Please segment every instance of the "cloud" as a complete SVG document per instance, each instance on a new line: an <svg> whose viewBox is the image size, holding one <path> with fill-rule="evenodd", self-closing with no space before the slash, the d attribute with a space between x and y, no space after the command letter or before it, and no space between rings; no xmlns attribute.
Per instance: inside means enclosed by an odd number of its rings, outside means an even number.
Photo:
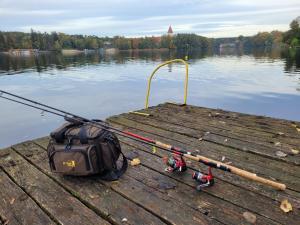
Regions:
<svg viewBox="0 0 300 225"><path fill-rule="evenodd" d="M230 0L229 3L229 4L241 6L245 6L250 7L248 6L259 7L280 7L295 6L299 6L299 0L290 0L286 1L278 0L251 0L253 1L245 0Z"/></svg>
<svg viewBox="0 0 300 225"><path fill-rule="evenodd" d="M59 1L45 0L42 1L32 0L23 1L19 0L2 0L0 3L0 19L6 23L0 23L0 30L13 30L30 31L31 28L42 31L56 31L74 34L82 34L108 36L121 35L128 36L160 35L166 32L169 25L172 25L175 32L190 32L210 36L234 34L238 33L244 35L252 35L265 28L269 30L277 29L282 30L288 29L288 25L295 17L299 16L300 8L300 2L295 0L275 1L268 0L264 1L252 0L254 1L233 0L229 1L223 0L214 1L208 0L189 0L181 1L177 0L169 1L154 0L150 1L130 0L112 0L108 1L86 0Z"/></svg>
<svg viewBox="0 0 300 225"><path fill-rule="evenodd" d="M249 24L247 25L229 25L223 26L209 30L208 32L201 32L200 34L207 37L213 37L211 38L222 37L235 37L241 35L241 34L245 36L250 36L259 32L267 31L268 32L275 30L287 30L289 25L285 24L268 24L264 25L258 24Z"/></svg>
<svg viewBox="0 0 300 225"><path fill-rule="evenodd" d="M297 14L300 10L300 4L298 7L286 8L278 8L272 9L256 10L246 11L228 12L218 13L198 14L174 15L164 16L150 17L146 19L150 21L159 20L157 21L166 20L172 20L177 19L175 20L184 19L200 19L207 18L205 19L214 18L224 18L233 17L248 16L252 16L269 14L274 14L278 15L278 13L297 12Z"/></svg>
<svg viewBox="0 0 300 225"><path fill-rule="evenodd" d="M29 26L23 26L19 28L24 31L29 31L32 27L36 30L43 31L55 31L66 32L70 32L74 31L75 32L89 30L94 29L98 29L108 27L112 27L116 25L120 25L124 21L119 21L115 19L112 17L93 17L89 18L81 18L79 19L67 20L53 24L48 24L44 25L40 24L33 24ZM128 20L127 22L124 23L128 23Z"/></svg>
<svg viewBox="0 0 300 225"><path fill-rule="evenodd" d="M0 13L1 17L8 16L12 17L13 16L52 16L61 15L67 12L66 10L22 10L7 8L0 8Z"/></svg>

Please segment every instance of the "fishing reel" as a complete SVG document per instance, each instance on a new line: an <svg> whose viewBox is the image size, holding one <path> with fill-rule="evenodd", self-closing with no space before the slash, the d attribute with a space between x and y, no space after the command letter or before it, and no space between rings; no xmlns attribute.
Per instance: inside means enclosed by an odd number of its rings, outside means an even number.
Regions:
<svg viewBox="0 0 300 225"><path fill-rule="evenodd" d="M214 178L211 169L211 167L210 166L207 174L205 174L200 172L194 172L192 176L192 178L198 182L198 186L197 184L196 188L199 191L201 191L202 188L209 187L214 185Z"/></svg>
<svg viewBox="0 0 300 225"><path fill-rule="evenodd" d="M187 170L186 162L185 161L181 155L175 153L170 157L166 157L163 159L165 163L168 167L165 170L165 171L170 172L183 172Z"/></svg>

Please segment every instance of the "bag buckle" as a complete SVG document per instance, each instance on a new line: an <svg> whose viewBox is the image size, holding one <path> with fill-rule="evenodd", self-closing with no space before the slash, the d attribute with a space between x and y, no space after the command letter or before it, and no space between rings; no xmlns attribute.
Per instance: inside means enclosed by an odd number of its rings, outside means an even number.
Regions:
<svg viewBox="0 0 300 225"><path fill-rule="evenodd" d="M73 138L72 137L68 137L67 141L68 139L68 142L66 146L65 150L70 150L71 148Z"/></svg>

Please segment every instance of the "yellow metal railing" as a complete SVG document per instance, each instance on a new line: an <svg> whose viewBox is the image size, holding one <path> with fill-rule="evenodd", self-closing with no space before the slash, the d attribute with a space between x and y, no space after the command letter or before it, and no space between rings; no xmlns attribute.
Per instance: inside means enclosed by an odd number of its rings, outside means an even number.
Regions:
<svg viewBox="0 0 300 225"><path fill-rule="evenodd" d="M167 61L157 66L155 70L152 73L148 80L147 95L146 93L145 109L147 109L148 108L149 100L150 91L151 87L151 82L154 75L160 68L166 65L171 64L176 62L180 62L184 64L185 66L186 73L184 74L186 75L184 87L184 103L185 105L187 101L187 97L188 81L188 63L182 59L172 59L174 60Z"/></svg>

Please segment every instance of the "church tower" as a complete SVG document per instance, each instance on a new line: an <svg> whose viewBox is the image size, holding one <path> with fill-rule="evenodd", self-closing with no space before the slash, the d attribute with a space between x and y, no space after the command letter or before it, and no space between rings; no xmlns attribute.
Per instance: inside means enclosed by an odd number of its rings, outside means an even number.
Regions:
<svg viewBox="0 0 300 225"><path fill-rule="evenodd" d="M173 30L171 26L171 24L168 29L167 35L171 37L174 35Z"/></svg>

